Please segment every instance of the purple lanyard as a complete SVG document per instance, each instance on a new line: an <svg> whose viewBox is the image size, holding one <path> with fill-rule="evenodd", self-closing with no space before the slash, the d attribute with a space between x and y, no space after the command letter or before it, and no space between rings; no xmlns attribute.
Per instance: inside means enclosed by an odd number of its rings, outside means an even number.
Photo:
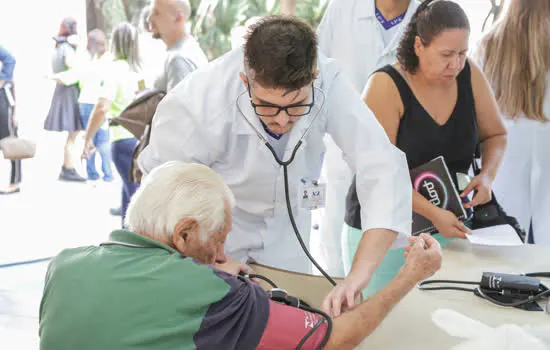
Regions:
<svg viewBox="0 0 550 350"><path fill-rule="evenodd" d="M392 28L402 22L406 14L406 11L400 15L393 19L388 21L384 17L377 7L376 8L376 17L385 30L388 30Z"/></svg>
<svg viewBox="0 0 550 350"><path fill-rule="evenodd" d="M283 135L284 134L276 134L272 132L262 120L260 120L261 123L266 133L273 138L277 140L280 140Z"/></svg>

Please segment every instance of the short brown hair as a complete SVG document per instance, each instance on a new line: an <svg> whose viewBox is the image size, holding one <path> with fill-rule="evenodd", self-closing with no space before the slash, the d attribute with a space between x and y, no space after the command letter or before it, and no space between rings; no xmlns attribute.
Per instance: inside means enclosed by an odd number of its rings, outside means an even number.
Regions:
<svg viewBox="0 0 550 350"><path fill-rule="evenodd" d="M292 16L272 15L263 18L251 26L247 35L244 49L246 66L250 70L251 78L264 87L272 88L299 89L311 83L315 77L317 54L317 40L315 32L309 24Z"/></svg>

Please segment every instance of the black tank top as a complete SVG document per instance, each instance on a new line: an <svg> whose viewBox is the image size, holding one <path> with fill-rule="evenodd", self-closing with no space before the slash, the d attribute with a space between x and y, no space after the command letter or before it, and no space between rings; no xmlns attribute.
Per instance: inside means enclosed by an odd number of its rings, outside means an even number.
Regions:
<svg viewBox="0 0 550 350"><path fill-rule="evenodd" d="M427 112L414 95L408 84L401 74L392 65L387 65L375 72L384 72L391 77L399 91L404 108L404 112L400 120L396 142L396 146L406 154L409 169L415 168L426 163L439 156L443 156L456 185L456 172L467 173L478 143L478 136L475 103L471 82L471 70L467 61L465 66L457 77L458 94L456 104L447 122L443 125L439 125ZM346 210L345 223L352 227L361 229L360 206L356 191L355 176L346 197Z"/></svg>

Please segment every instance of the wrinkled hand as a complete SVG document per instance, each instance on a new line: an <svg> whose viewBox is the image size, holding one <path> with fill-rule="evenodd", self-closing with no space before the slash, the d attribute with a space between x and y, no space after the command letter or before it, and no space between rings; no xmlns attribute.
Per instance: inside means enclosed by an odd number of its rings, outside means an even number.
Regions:
<svg viewBox="0 0 550 350"><path fill-rule="evenodd" d="M95 146L92 139L86 139L88 138L85 139L84 148L81 157L81 159L89 159L90 157L96 150Z"/></svg>
<svg viewBox="0 0 550 350"><path fill-rule="evenodd" d="M430 235L423 233L418 236L409 237L410 246L405 247L405 252L406 262L401 271L415 283L424 280L431 276L440 269L442 260L441 248L439 242Z"/></svg>
<svg viewBox="0 0 550 350"><path fill-rule="evenodd" d="M334 287L324 299L321 306L321 309L332 317L338 317L343 312L354 307L356 297L361 295L363 284L349 276Z"/></svg>
<svg viewBox="0 0 550 350"><path fill-rule="evenodd" d="M215 267L221 270L230 274L237 275L242 272L242 273L247 274L253 274L254 270L248 265L237 260L229 258L228 257L225 263L221 264L215 263Z"/></svg>
<svg viewBox="0 0 550 350"><path fill-rule="evenodd" d="M464 239L466 238L466 234L471 234L471 231L457 218L455 214L448 210L440 209L437 214L436 217L431 220L438 232L443 236L447 238L451 238L456 237Z"/></svg>
<svg viewBox="0 0 550 350"><path fill-rule="evenodd" d="M474 196L471 201L463 205L466 208L470 208L474 207L478 205L484 204L490 201L492 197L491 189L491 185L492 181L488 175L484 173L480 173L479 175L475 176L461 194L461 198L464 198L474 191Z"/></svg>

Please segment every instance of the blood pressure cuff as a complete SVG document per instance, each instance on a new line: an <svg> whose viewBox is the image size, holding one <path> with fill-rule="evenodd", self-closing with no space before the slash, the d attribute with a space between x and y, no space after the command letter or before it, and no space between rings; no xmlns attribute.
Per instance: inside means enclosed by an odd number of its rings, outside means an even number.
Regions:
<svg viewBox="0 0 550 350"><path fill-rule="evenodd" d="M327 325L322 316L312 313L290 306L278 303L271 300L269 302L269 316L267 324L265 328L257 349L266 350L278 350L295 349L306 335L321 322L321 323L302 346L302 349L315 349L319 347L323 341L327 331Z"/></svg>

